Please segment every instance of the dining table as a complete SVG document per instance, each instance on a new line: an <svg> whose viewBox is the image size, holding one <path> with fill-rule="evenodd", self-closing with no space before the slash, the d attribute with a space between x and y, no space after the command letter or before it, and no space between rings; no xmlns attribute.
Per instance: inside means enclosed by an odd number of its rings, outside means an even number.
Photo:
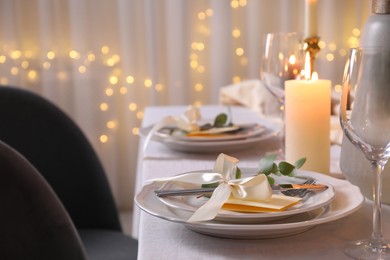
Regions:
<svg viewBox="0 0 390 260"><path fill-rule="evenodd" d="M224 153L237 158L241 167L256 168L261 157L279 149L280 143L279 125L276 121L263 116L242 106L232 106L230 111L233 122L238 124L253 123L266 124L268 128L273 130L262 139L255 140L251 143L239 142L229 146L217 145L186 148L174 144L169 145L161 141L152 140L145 145L145 136L140 137L135 191L136 195L133 217L133 235L139 240L138 259L278 259L349 259L343 252L343 247L346 242L369 237L372 229L372 202L366 198L350 212L336 218L292 234L270 236L266 237L246 236L245 231L236 229L243 236L227 235L223 236L210 234L206 235L189 229L184 223L169 220L163 216L154 214L139 206L139 195L152 179L169 177L188 172L199 170L212 169L218 154ZM185 113L187 106L150 106L145 109L141 129L148 129L168 116L176 116ZM339 167L340 153L341 149L340 144L332 144L331 149L330 173L319 173L343 183L347 183ZM204 105L200 107L202 118L210 119L219 113L227 112L228 107L221 105ZM390 215L390 206L382 205L384 237L390 236ZM236 226L243 225L248 231L253 224L241 223ZM362 195L357 193L347 195L352 197ZM168 207L162 203L160 207ZM339 198L339 204L344 202Z"/></svg>

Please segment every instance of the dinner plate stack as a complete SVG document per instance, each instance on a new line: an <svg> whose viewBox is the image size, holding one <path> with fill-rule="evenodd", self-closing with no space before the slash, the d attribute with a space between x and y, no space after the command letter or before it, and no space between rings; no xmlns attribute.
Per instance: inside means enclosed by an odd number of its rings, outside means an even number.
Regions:
<svg viewBox="0 0 390 260"><path fill-rule="evenodd" d="M153 130L154 125L146 127L140 129L139 133L141 137L146 137L152 132L151 140L153 140L161 143L172 150L183 152L202 153L211 153L225 151L225 152L247 148L276 136L277 136L280 131L280 126L274 122L266 119L262 119L256 123L250 123L238 125L233 125L231 131L218 133L216 132L209 135L205 134L196 134L186 135L179 132L175 134L171 132L176 129L172 126L167 125L156 131ZM211 131L218 131L219 129L214 127ZM237 129L233 128L237 126Z"/></svg>
<svg viewBox="0 0 390 260"><path fill-rule="evenodd" d="M221 209L217 216L212 220L208 221L192 222L186 222L196 210L209 199L204 196L194 195L159 197L155 195L155 190L171 190L195 188L194 184L186 184L167 182L163 183L159 182L152 182L146 185L142 188L141 192L136 195L135 200L136 204L143 210L152 215L172 222L176 222L184 225L189 229L199 233L213 236L240 239L252 239L280 237L299 233L307 230L317 225L336 220L346 216L357 210L362 204L364 199L358 187L354 186L345 180L337 179L324 174L306 171L298 171L297 177L275 176L276 183L288 183L295 184L304 182L308 178L315 179L317 183L328 185L328 189L320 192L310 192L304 197L300 203L287 209L288 210L277 212L268 212L254 213L229 211ZM198 171L196 172L186 173L186 175L198 175L208 171ZM245 176L254 170L252 169L242 169Z"/></svg>

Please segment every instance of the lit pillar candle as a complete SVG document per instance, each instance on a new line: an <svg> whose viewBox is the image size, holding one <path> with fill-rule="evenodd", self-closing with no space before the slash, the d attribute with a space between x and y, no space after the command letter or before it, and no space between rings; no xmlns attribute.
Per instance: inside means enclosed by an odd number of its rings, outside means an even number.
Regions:
<svg viewBox="0 0 390 260"><path fill-rule="evenodd" d="M303 157L308 158L302 169L315 171L328 174L330 170L330 123L331 101L331 81L327 80L290 80L285 82L285 121L286 125L285 144L286 161L293 162Z"/></svg>
<svg viewBox="0 0 390 260"><path fill-rule="evenodd" d="M304 32L306 37L310 37L317 36L317 0L305 0L305 5Z"/></svg>

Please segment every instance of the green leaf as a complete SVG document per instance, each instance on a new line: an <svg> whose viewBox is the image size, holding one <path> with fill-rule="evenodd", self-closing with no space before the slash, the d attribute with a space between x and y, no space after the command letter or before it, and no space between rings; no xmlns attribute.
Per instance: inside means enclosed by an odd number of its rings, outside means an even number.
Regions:
<svg viewBox="0 0 390 260"><path fill-rule="evenodd" d="M227 114L223 113L222 113L218 115L217 115L214 121L214 127L224 127L226 125L228 117Z"/></svg>
<svg viewBox="0 0 390 260"><path fill-rule="evenodd" d="M279 163L279 168L280 172L284 175L289 175L293 174L294 170L295 170L295 166L287 162L283 161Z"/></svg>
<svg viewBox="0 0 390 260"><path fill-rule="evenodd" d="M235 178L238 179L240 179L242 175L242 173L239 167L237 167L236 170Z"/></svg>
<svg viewBox="0 0 390 260"><path fill-rule="evenodd" d="M306 160L305 156L304 158L302 158L296 161L294 165L295 165L296 169L298 169L302 167L306 161Z"/></svg>
<svg viewBox="0 0 390 260"><path fill-rule="evenodd" d="M278 154L270 154L260 159L258 167L258 173L263 173L267 175L273 172L274 168L274 161L277 155Z"/></svg>
<svg viewBox="0 0 390 260"><path fill-rule="evenodd" d="M215 188L219 186L219 182L212 182L214 183L210 183L202 184L201 187L204 188Z"/></svg>
<svg viewBox="0 0 390 260"><path fill-rule="evenodd" d="M274 178L270 177L272 176L267 176L268 181L270 185L273 185L275 182Z"/></svg>

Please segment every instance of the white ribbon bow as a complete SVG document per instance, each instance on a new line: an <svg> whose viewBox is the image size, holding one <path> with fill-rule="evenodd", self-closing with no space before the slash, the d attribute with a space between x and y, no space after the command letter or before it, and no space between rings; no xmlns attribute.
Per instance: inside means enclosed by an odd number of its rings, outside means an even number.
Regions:
<svg viewBox="0 0 390 260"><path fill-rule="evenodd" d="M220 154L217 159L212 173L204 173L196 175L190 173L177 176L171 178L157 179L151 181L158 182L175 181L198 184L202 184L218 182L220 183L213 193L209 200L195 211L193 215L186 222L193 222L210 220L215 218L222 207L228 200L231 196L243 200L258 201L262 201L270 199L272 195L272 189L265 174L261 174L251 177L236 179L235 178L237 167L238 159L224 154Z"/></svg>
<svg viewBox="0 0 390 260"><path fill-rule="evenodd" d="M165 126L169 126L171 125L183 130L187 132L190 132L199 131L199 127L198 122L201 118L201 116L199 108L194 106L189 106L184 114L177 116L170 116L166 117L162 120L154 125L153 127L148 134L144 142L143 150L145 151L149 142L155 133Z"/></svg>

